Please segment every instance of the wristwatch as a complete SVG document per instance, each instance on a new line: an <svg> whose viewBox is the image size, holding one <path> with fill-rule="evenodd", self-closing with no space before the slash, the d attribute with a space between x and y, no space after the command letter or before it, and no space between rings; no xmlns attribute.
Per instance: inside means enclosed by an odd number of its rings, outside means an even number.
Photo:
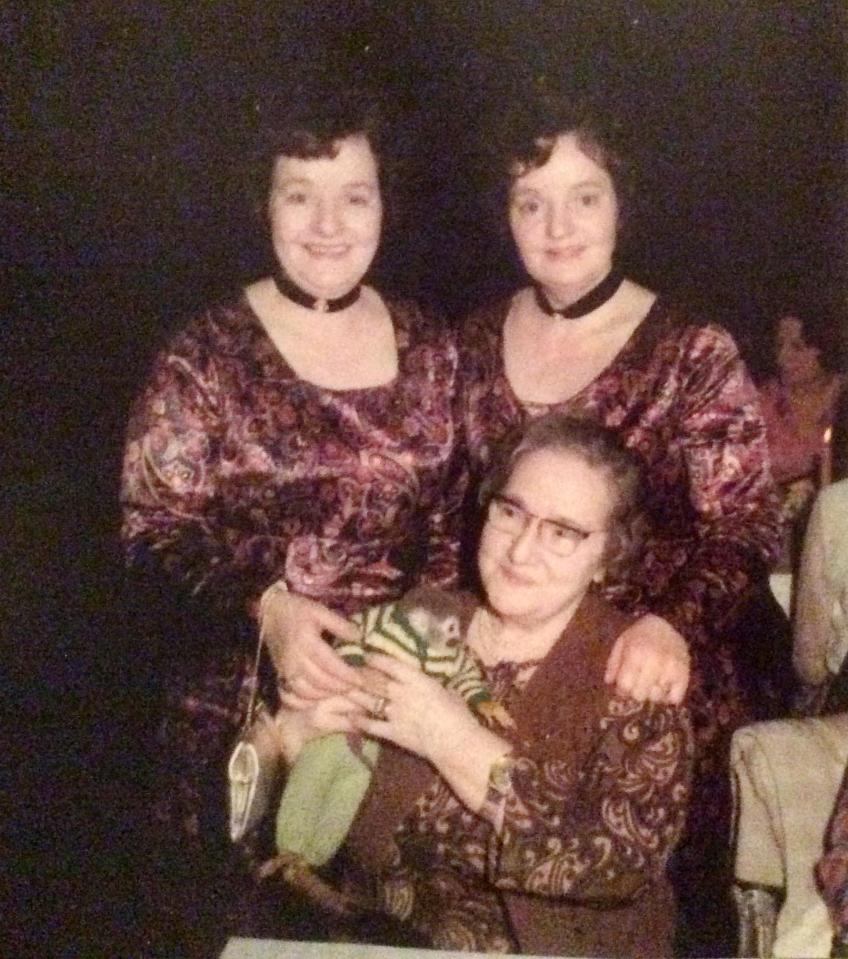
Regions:
<svg viewBox="0 0 848 959"><path fill-rule="evenodd" d="M511 752L508 752L494 760L490 767L488 777L488 789L496 792L501 795L511 787L511 774L515 761Z"/></svg>

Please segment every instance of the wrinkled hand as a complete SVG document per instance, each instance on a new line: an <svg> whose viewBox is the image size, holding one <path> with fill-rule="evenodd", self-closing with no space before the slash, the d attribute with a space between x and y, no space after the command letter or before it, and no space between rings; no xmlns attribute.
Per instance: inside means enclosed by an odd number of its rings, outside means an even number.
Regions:
<svg viewBox="0 0 848 959"><path fill-rule="evenodd" d="M278 676L303 700L315 700L342 693L358 683L357 671L338 656L321 634L327 632L341 639L355 641L360 631L351 622L319 603L293 593L281 591L268 598L261 624L261 635L270 655Z"/></svg>
<svg viewBox="0 0 848 959"><path fill-rule="evenodd" d="M366 715L352 715L353 725L368 735L388 740L438 765L442 763L446 753L465 749L470 735L474 736L481 728L462 698L411 664L380 654L367 656L367 665L385 676L385 719L374 718L372 713L382 696L360 689L350 690L347 698L365 711Z"/></svg>
<svg viewBox="0 0 848 959"><path fill-rule="evenodd" d="M313 739L336 732L353 732L356 728L351 717L365 711L343 695L337 695L318 700L307 700L293 693L283 692L281 696L282 707L275 715L274 722L278 730L282 751L287 763L293 764L304 745Z"/></svg>
<svg viewBox="0 0 848 959"><path fill-rule="evenodd" d="M638 700L676 705L682 703L689 681L690 659L686 641L668 622L652 614L645 614L618 637L608 660L605 673L605 682L615 685L617 694Z"/></svg>

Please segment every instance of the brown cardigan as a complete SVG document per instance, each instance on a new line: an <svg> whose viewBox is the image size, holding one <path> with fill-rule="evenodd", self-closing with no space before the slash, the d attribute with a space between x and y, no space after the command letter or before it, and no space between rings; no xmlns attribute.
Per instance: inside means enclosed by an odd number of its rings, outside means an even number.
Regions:
<svg viewBox="0 0 848 959"><path fill-rule="evenodd" d="M524 754L536 759L571 756L577 768L587 763L597 745L601 720L607 715L612 692L603 682L604 667L616 637L633 621L590 592L586 596L558 642L537 669L512 710ZM579 956L670 956L674 917L674 900L666 877L623 872L616 882L592 891L593 903L503 891L502 899L520 949L524 953ZM347 853L358 868L373 876L383 872L393 848L393 834L419 798L433 783L437 774L427 762L389 744L382 751L370 788L348 838ZM691 735L685 710L647 705L646 709L673 709L691 751ZM682 798L677 813L681 825L685 806Z"/></svg>

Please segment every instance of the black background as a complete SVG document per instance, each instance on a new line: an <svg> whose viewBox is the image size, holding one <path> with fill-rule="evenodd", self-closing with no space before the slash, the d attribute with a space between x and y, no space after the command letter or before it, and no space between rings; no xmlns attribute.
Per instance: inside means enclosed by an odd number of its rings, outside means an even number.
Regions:
<svg viewBox="0 0 848 959"><path fill-rule="evenodd" d="M639 205L626 255L630 274L656 289L688 295L731 328L756 373L766 370L768 326L781 308L800 307L815 324L844 323L846 280L846 118L845 21L844 4L740 0L580 3L550 0L435 0L190 3L141 2L33 3L0 7L3 48L2 263L3 288L0 348L7 384L0 414L4 427L3 574L4 715L15 806L0 818L14 858L3 882L12 894L5 936L12 954L117 954L139 916L132 876L144 766L141 745L156 698L150 656L136 642L124 611L117 544L117 487L123 424L156 342L188 312L261 274L265 264L239 175L253 105L319 65L327 73L376 83L398 108L396 136L418 199L386 238L374 276L379 285L423 298L451 318L518 277L508 247L485 219L471 161L479 119L520 83L602 87L624 124L639 171Z"/></svg>

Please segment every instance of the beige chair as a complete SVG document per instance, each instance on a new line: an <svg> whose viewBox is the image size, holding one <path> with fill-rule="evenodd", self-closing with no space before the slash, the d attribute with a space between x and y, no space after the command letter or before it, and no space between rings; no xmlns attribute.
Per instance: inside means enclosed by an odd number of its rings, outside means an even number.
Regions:
<svg viewBox="0 0 848 959"><path fill-rule="evenodd" d="M824 835L848 759L848 713L825 717L755 723L737 730L732 740L731 759L735 809L735 897L740 915L740 956L828 957L830 953L832 931L825 904L816 890L813 868L822 852Z"/></svg>

